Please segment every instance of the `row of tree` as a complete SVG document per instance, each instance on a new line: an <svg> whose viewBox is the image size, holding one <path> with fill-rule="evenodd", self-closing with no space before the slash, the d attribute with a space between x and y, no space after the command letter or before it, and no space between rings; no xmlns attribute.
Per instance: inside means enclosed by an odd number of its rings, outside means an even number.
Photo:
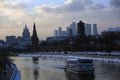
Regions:
<svg viewBox="0 0 120 80"><path fill-rule="evenodd" d="M53 47L60 46L68 46L66 47L70 46L69 47L73 46L75 47L71 50L82 50L80 49L85 50L90 50L91 52L91 50L95 51L93 50L97 51L95 50L103 51L107 51L120 50L120 43L119 45L120 41L120 32L103 32L101 35L97 36L86 36L84 35L80 36L82 35L78 35L75 37L71 37L71 38L59 41L57 40L50 43L46 41L42 41L40 45L40 46L44 47L42 46L53 46L51 47L55 46ZM73 44L70 44L70 42L73 42Z"/></svg>

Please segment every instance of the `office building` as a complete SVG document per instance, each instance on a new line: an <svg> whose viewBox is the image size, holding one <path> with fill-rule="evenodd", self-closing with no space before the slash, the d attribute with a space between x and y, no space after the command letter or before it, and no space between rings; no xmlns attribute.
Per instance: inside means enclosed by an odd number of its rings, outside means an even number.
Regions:
<svg viewBox="0 0 120 80"><path fill-rule="evenodd" d="M71 29L69 29L69 36L72 37L73 37L73 30Z"/></svg>
<svg viewBox="0 0 120 80"><path fill-rule="evenodd" d="M73 36L76 36L77 34L76 23L74 22L73 21L71 25L70 23L70 27L72 30Z"/></svg>
<svg viewBox="0 0 120 80"><path fill-rule="evenodd" d="M117 28L110 28L106 30L102 31L105 32L120 32L120 27L115 27Z"/></svg>
<svg viewBox="0 0 120 80"><path fill-rule="evenodd" d="M16 36L6 36L6 43L9 45L15 44L16 42Z"/></svg>
<svg viewBox="0 0 120 80"><path fill-rule="evenodd" d="M67 31L62 31L62 36L68 36L67 33Z"/></svg>
<svg viewBox="0 0 120 80"><path fill-rule="evenodd" d="M56 30L54 30L54 37L58 37L58 31Z"/></svg>
<svg viewBox="0 0 120 80"><path fill-rule="evenodd" d="M73 36L73 30L69 27L67 27L67 35L69 36ZM77 33L77 32L76 31L76 33Z"/></svg>
<svg viewBox="0 0 120 80"><path fill-rule="evenodd" d="M85 24L85 32L86 36L90 36L91 34L91 24Z"/></svg>
<svg viewBox="0 0 120 80"><path fill-rule="evenodd" d="M77 34L81 36L84 36L85 34L85 27L84 22L80 21L79 22L78 24L77 22Z"/></svg>
<svg viewBox="0 0 120 80"><path fill-rule="evenodd" d="M60 26L58 30L59 37L63 36L62 35L62 28Z"/></svg>
<svg viewBox="0 0 120 80"><path fill-rule="evenodd" d="M2 40L0 40L0 49L2 49L6 48L6 45L4 41Z"/></svg>
<svg viewBox="0 0 120 80"><path fill-rule="evenodd" d="M97 26L97 24L93 24L93 35L96 36L98 35Z"/></svg>
<svg viewBox="0 0 120 80"><path fill-rule="evenodd" d="M19 43L23 41L23 38L21 36L17 36L17 40L16 38L17 42L18 43Z"/></svg>
<svg viewBox="0 0 120 80"><path fill-rule="evenodd" d="M69 29L71 28L68 27L66 29L68 37L69 35Z"/></svg>

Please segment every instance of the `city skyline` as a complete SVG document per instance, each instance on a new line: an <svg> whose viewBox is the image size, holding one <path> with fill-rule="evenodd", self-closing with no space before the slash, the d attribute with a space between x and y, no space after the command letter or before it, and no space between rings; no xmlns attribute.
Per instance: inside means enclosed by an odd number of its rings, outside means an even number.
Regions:
<svg viewBox="0 0 120 80"><path fill-rule="evenodd" d="M77 22L80 20L92 24L97 24L99 33L102 31L111 27L113 28L116 27L120 27L120 22L119 24L120 18L119 20L120 14L120 0L99 0L101 1L95 0L1 0L0 3L0 39L5 39L6 36L11 35L21 36L22 34L22 30L23 28L26 23L30 31L31 34L32 32L32 26L34 21L36 22L36 26L38 34L39 40L46 39L46 37L50 36L53 34L53 30L58 28L60 25L65 31L65 28L71 24L71 22Z"/></svg>

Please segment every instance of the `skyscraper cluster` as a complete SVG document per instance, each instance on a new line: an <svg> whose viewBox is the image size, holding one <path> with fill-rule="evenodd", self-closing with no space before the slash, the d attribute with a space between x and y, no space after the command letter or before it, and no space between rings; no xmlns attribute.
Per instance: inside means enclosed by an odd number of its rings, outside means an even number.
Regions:
<svg viewBox="0 0 120 80"><path fill-rule="evenodd" d="M97 24L92 24L94 25L90 24L85 24L85 32L86 36L90 36L91 35L95 36L99 35L98 32L97 28Z"/></svg>
<svg viewBox="0 0 120 80"><path fill-rule="evenodd" d="M76 39L81 38L80 40L86 36L92 36L90 35L97 36L98 36L97 25L98 24L92 24L94 25L86 23L82 21L77 22L79 23L73 22L67 27L66 26L66 30L63 30L62 27L58 27L58 29L56 30L54 30L54 34L53 35L55 36L51 37L47 37L46 41L47 39L47 42L51 43L55 41L59 41L66 40L70 39L70 42L74 42L75 37L76 38L78 38Z"/></svg>
<svg viewBox="0 0 120 80"><path fill-rule="evenodd" d="M77 28L76 30L76 24L77 23L73 22L69 25L70 26L66 28L66 31L63 31L61 26L60 28L59 26L58 30L54 30L54 35L55 37L68 36L76 36L77 34L77 30L76 32Z"/></svg>
<svg viewBox="0 0 120 80"><path fill-rule="evenodd" d="M97 36L98 34L97 28L97 24L92 24L94 25L90 24L86 23L86 25L84 22L80 21L78 23L74 22L73 22L69 25L70 26L66 28L66 31L63 31L61 26L60 28L59 26L58 30L54 30L54 37L68 36L72 36L75 37L77 35L82 35L91 36L89 35Z"/></svg>

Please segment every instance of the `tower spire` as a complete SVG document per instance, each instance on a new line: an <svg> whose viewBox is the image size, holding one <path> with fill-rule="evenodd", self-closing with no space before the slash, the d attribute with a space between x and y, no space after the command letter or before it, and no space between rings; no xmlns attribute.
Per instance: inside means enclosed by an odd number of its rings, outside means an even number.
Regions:
<svg viewBox="0 0 120 80"><path fill-rule="evenodd" d="M34 22L33 26L33 30L32 39L32 43L33 51L37 51L38 47L38 44L39 40L37 34L35 22Z"/></svg>
<svg viewBox="0 0 120 80"><path fill-rule="evenodd" d="M33 28L33 36L36 36L37 38L37 34L35 22L34 21Z"/></svg>

